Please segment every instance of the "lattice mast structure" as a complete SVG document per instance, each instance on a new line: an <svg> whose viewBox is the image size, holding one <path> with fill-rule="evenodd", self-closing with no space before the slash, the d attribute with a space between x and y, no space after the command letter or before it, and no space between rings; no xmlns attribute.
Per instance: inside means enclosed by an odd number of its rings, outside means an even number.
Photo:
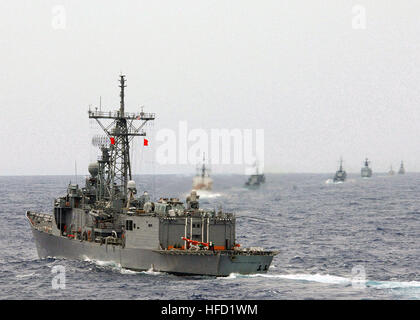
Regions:
<svg viewBox="0 0 420 320"><path fill-rule="evenodd" d="M127 185L128 181L132 180L132 173L130 159L130 143L136 136L146 136L146 132L143 129L146 123L155 119L155 113L146 113L142 111L138 113L129 113L125 112L125 92L126 84L125 75L121 75L119 80L120 94L120 106L118 111L110 112L105 112L100 110L88 111L89 119L95 119L106 135L109 146L108 151L104 145L101 145L102 154L102 161L105 155L109 167L108 176L105 180L106 184L105 188L109 191L109 200L120 199L127 199Z"/></svg>

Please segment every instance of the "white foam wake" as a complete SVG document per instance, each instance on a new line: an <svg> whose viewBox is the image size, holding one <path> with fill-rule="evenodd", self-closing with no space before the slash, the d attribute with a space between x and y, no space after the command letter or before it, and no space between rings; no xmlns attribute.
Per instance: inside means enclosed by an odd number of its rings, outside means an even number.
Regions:
<svg viewBox="0 0 420 320"><path fill-rule="evenodd" d="M202 190L197 190L197 193L200 197L200 199L210 199L219 197L222 195L219 193L213 193L212 191Z"/></svg>
<svg viewBox="0 0 420 320"><path fill-rule="evenodd" d="M33 272L29 274L19 274L14 277L18 278L26 278L31 277L35 275L35 272Z"/></svg>
<svg viewBox="0 0 420 320"><path fill-rule="evenodd" d="M163 273L156 271L154 271L152 267L149 270L145 271L136 271L122 267L119 263L112 261L108 261L94 260L87 257L84 257L84 262L88 262L100 267L109 268L119 273L128 275L131 274L137 274L158 275Z"/></svg>
<svg viewBox="0 0 420 320"><path fill-rule="evenodd" d="M158 275L162 274L162 273L158 271L154 271L152 267L150 268L146 271L142 271L141 273L149 275Z"/></svg>
<svg viewBox="0 0 420 320"><path fill-rule="evenodd" d="M122 266L118 263L113 261L104 261L92 259L86 256L84 256L83 259L83 261L95 264L95 265L103 267L120 267Z"/></svg>
<svg viewBox="0 0 420 320"><path fill-rule="evenodd" d="M395 281L367 281L366 284L369 287L373 287L379 289L403 289L408 288L419 289L419 294L420 292L420 281L399 282Z"/></svg>
<svg viewBox="0 0 420 320"><path fill-rule="evenodd" d="M136 271L128 269L121 267L119 271L122 274L138 274L141 272L137 271Z"/></svg>
<svg viewBox="0 0 420 320"><path fill-rule="evenodd" d="M255 278L259 277L266 278L272 278L285 279L301 281L316 282L320 283L335 284L347 284L351 283L351 280L343 277L327 275L315 274L283 274L285 275L277 274L258 274L244 275L233 273L224 279L248 278Z"/></svg>
<svg viewBox="0 0 420 320"><path fill-rule="evenodd" d="M325 182L325 184L342 184L345 182L341 181L336 181L335 183L333 179L327 179Z"/></svg>
<svg viewBox="0 0 420 320"><path fill-rule="evenodd" d="M363 284L367 287L378 289L402 289L406 288L419 289L420 291L420 281L408 281L404 282L392 281L383 281L365 280L363 281L339 276L318 274L262 274L244 275L233 273L224 279L251 278L255 278L259 277L266 278L274 278L301 281L313 282L329 284L348 285L355 284Z"/></svg>
<svg viewBox="0 0 420 320"><path fill-rule="evenodd" d="M109 268L113 270L122 274L132 274L139 273L128 269L123 268L119 263L112 261L108 261L94 260L87 257L84 257L84 261L87 262L91 263L97 266L105 268Z"/></svg>

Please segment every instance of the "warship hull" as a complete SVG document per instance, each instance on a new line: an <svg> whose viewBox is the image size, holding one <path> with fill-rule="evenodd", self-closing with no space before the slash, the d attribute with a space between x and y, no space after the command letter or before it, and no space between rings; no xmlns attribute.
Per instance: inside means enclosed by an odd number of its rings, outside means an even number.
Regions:
<svg viewBox="0 0 420 320"><path fill-rule="evenodd" d="M248 179L248 180L245 184L245 186L251 188L260 186L263 183L265 183L265 176L262 174L258 174L254 175L251 175Z"/></svg>
<svg viewBox="0 0 420 320"><path fill-rule="evenodd" d="M76 240L51 234L32 227L32 231L36 246L39 258L45 258L50 257L84 261L89 260L114 263L119 265L124 268L137 271L143 271L150 270L175 274L190 275L227 276L233 273L247 274L266 273L271 263L275 253L266 251L244 252L235 252L234 250L224 251L196 251L174 250L159 250L135 248L122 248L121 246L108 244L101 244L93 242Z"/></svg>
<svg viewBox="0 0 420 320"><path fill-rule="evenodd" d="M333 180L334 183L338 183L345 182L346 178L346 173L342 171L340 171L336 173Z"/></svg>
<svg viewBox="0 0 420 320"><path fill-rule="evenodd" d="M361 177L364 178L368 178L372 177L372 170L369 168L362 168L361 171Z"/></svg>

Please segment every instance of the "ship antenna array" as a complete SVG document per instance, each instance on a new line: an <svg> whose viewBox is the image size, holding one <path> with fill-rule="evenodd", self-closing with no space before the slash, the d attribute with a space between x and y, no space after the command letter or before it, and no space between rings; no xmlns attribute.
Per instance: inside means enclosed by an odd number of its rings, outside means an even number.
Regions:
<svg viewBox="0 0 420 320"><path fill-rule="evenodd" d="M77 184L78 179L77 178L77 162L75 159L75 183Z"/></svg>
<svg viewBox="0 0 420 320"><path fill-rule="evenodd" d="M127 193L127 182L132 179L132 175L130 157L130 143L135 137L142 136L146 136L146 132L143 129L148 122L155 119L155 113L146 113L142 111L138 113L129 113L125 112L125 92L126 84L125 75L120 75L119 83L120 91L120 105L118 111L110 112L99 110L91 111L90 109L88 113L90 119L95 119L106 135L110 143L106 146L102 145L101 148L109 152L108 175L107 181L111 199L118 198L126 199Z"/></svg>

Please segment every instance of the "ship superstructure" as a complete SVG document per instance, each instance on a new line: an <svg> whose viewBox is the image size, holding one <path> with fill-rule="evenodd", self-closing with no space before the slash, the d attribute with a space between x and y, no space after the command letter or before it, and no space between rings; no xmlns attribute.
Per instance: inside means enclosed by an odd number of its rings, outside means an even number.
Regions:
<svg viewBox="0 0 420 320"><path fill-rule="evenodd" d="M205 190L209 191L212 190L213 184L213 180L210 176L210 171L206 166L205 161L206 163L205 156L204 154L203 156L203 160L201 166L197 168L197 173L195 177L194 175L192 187L195 190Z"/></svg>
<svg viewBox="0 0 420 320"><path fill-rule="evenodd" d="M339 168L336 172L334 177L333 182L337 183L339 182L343 182L345 181L347 177L347 173L346 172L343 168L343 161L341 157L340 159L340 164Z"/></svg>
<svg viewBox="0 0 420 320"><path fill-rule="evenodd" d="M372 170L369 166L370 162L367 157L364 162L364 166L361 169L361 177L365 178L369 178L372 177Z"/></svg>
<svg viewBox="0 0 420 320"><path fill-rule="evenodd" d="M404 165L402 160L401 163L398 173L399 174L405 174L405 170Z"/></svg>
<svg viewBox="0 0 420 320"><path fill-rule="evenodd" d="M124 100L126 83L124 76L120 76L120 108L115 112L88 111L89 119L95 119L106 135L94 141L101 151L98 161L89 165L90 176L86 178L85 187L80 187L76 184L69 184L66 195L55 199L52 214L27 211L26 216L32 230L39 258L48 257L97 260L114 262L125 268L136 270L152 270L181 274L188 274L226 276L232 273L241 273L246 274L267 272L276 251L266 251L260 248L242 248L236 241L236 216L232 213L201 209L199 203L199 196L193 190L184 203L177 198L163 197L154 202L146 191L138 196L136 184L132 179L130 156L130 142L136 137L147 135L143 130L146 123L155 119L155 113L126 113Z"/></svg>

